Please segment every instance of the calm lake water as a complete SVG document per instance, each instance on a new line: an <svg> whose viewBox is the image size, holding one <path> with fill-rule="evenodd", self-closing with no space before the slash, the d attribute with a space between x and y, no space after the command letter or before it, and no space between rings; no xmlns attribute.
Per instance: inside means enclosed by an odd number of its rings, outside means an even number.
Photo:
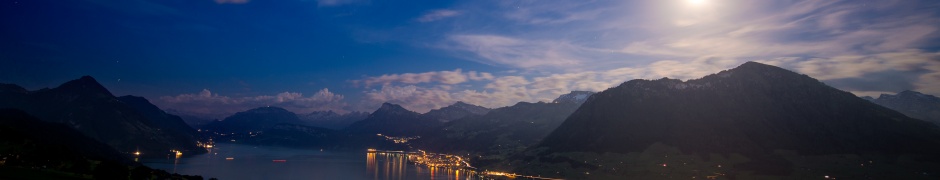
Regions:
<svg viewBox="0 0 940 180"><path fill-rule="evenodd" d="M173 157L165 159L151 159L143 160L144 164L152 168L161 169L174 173L193 175L200 175L207 179L214 177L221 180L244 179L274 180L339 179L360 180L371 179L419 179L452 180L477 179L465 171L440 168L431 168L407 162L407 156L400 154L370 153L363 152L339 152L312 150L304 150L274 147L259 147L247 145L221 143L216 145L209 153L195 156L177 159ZM285 160L280 163L273 160Z"/></svg>

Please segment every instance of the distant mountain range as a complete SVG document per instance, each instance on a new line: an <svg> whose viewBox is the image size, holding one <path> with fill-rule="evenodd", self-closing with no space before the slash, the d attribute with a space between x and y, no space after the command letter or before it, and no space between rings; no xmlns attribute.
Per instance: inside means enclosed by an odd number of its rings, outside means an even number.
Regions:
<svg viewBox="0 0 940 180"><path fill-rule="evenodd" d="M258 145L306 148L331 148L339 148L345 138L342 134L335 130L317 127L306 126L302 125L281 123L266 129L255 136L248 136L251 138L240 138L239 142Z"/></svg>
<svg viewBox="0 0 940 180"><path fill-rule="evenodd" d="M455 104L437 109L434 109L422 115L430 119L437 120L443 122L447 122L469 116L474 115L483 115L488 113L491 109L480 106L469 104L458 100Z"/></svg>
<svg viewBox="0 0 940 180"><path fill-rule="evenodd" d="M815 79L780 68L754 62L748 62L736 68L688 81L662 78L658 80L632 80L589 97L587 101L539 144L505 165L514 164L518 172L560 176L577 179L614 178L658 179L672 177L693 177L718 176L725 178L759 179L778 176L800 179L829 176L850 179L937 178L940 173L940 129L935 125L905 116L899 112L873 104L850 93L830 87Z"/></svg>
<svg viewBox="0 0 940 180"><path fill-rule="evenodd" d="M300 148L335 149L351 149L378 148L401 149L403 145L395 145L383 137L375 134L384 134L390 136L416 136L424 134L436 128L440 122L430 120L417 113L405 109L398 105L385 103L383 107L370 114L358 112L340 114L330 111L316 112L301 116L280 107L261 107L237 113L222 120L212 122L202 127L203 133L218 140L225 141L233 140L242 143ZM327 124L330 128L322 127ZM344 129L330 129L342 127Z"/></svg>
<svg viewBox="0 0 940 180"><path fill-rule="evenodd" d="M340 130L345 128L354 122L362 120L368 117L369 113L363 112L350 112L345 114L341 114L331 111L316 111L304 115L300 115L299 117L305 125L327 128L335 130Z"/></svg>
<svg viewBox="0 0 940 180"><path fill-rule="evenodd" d="M469 116L445 123L437 134L429 135L424 138L416 140L416 146L436 152L443 152L461 154L468 152L484 155L474 160L474 165L485 166L505 159L539 142L556 128L593 93L584 91L576 91L561 96L552 103L533 103L521 102L512 106L494 109L485 115Z"/></svg>
<svg viewBox="0 0 940 180"><path fill-rule="evenodd" d="M212 122L216 121L220 120L219 119L208 117L203 116L195 115L182 111L174 109L165 109L164 111L169 114L172 114L178 116L188 125L193 128L199 129L200 128Z"/></svg>
<svg viewBox="0 0 940 180"><path fill-rule="evenodd" d="M280 107L261 107L241 112L239 112L220 121L212 122L201 128L210 132L225 134L243 134L256 133L273 127L279 124L301 124L303 123L296 114Z"/></svg>
<svg viewBox="0 0 940 180"><path fill-rule="evenodd" d="M866 96L862 98L891 109L898 111L910 117L920 119L940 125L940 98L932 95L929 95L914 91L909 90L900 92L894 95L886 94L880 95L877 99Z"/></svg>
<svg viewBox="0 0 940 180"><path fill-rule="evenodd" d="M85 76L78 79L67 82L55 88L30 91L13 84L0 84L0 108L10 108L22 110L44 121L62 124L72 128L91 138L109 145L121 152L126 153L133 152L138 150L146 152L168 152L172 150L179 150L189 154L205 153L205 149L197 147L193 129L183 123L180 118L166 113L158 109L143 98L128 96L119 98L114 96L93 78L89 76ZM166 156L158 153L146 153L153 156Z"/></svg>
<svg viewBox="0 0 940 180"><path fill-rule="evenodd" d="M372 134L370 135L381 134L391 136L419 136L430 132L441 125L440 121L423 116L420 114L406 109L397 104L383 103L381 107L372 113L365 119L354 123L347 127L344 131L353 134Z"/></svg>

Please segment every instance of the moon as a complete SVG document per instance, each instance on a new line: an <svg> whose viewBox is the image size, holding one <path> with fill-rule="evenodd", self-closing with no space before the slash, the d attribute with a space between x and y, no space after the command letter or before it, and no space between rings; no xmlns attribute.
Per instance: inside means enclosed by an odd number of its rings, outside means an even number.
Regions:
<svg viewBox="0 0 940 180"><path fill-rule="evenodd" d="M686 1L689 5L698 6L705 4L707 0L686 0Z"/></svg>

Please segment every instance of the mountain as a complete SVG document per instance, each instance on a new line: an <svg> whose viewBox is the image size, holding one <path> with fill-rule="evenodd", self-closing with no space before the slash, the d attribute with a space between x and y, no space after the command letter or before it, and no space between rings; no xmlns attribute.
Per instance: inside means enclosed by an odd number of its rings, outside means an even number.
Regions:
<svg viewBox="0 0 940 180"><path fill-rule="evenodd" d="M428 118L436 120L443 122L447 122L469 116L474 115L483 115L489 112L491 109L458 101L454 104L438 109L434 109L422 115L426 116Z"/></svg>
<svg viewBox="0 0 940 180"><path fill-rule="evenodd" d="M940 125L940 98L932 95L929 95L914 91L907 90L896 94L897 95L882 94L877 99L869 97L862 97L875 103L902 113L910 117L916 118Z"/></svg>
<svg viewBox="0 0 940 180"><path fill-rule="evenodd" d="M61 160L65 159L55 155L70 156L84 156L90 159L115 161L124 164L131 165L135 163L127 158L126 155L115 150L106 144L102 143L90 138L75 130L63 124L42 121L22 111L15 109L0 109L0 129L2 129L0 137L4 143L4 147L19 145L27 149L9 148L0 148L3 150L2 155L15 154L35 154L33 155L22 155L20 159L27 162L44 162L46 157L50 160ZM38 158L44 160L33 160L30 158ZM9 151L19 151L17 152L7 152Z"/></svg>
<svg viewBox="0 0 940 180"><path fill-rule="evenodd" d="M573 91L570 93L562 95L554 100L553 99L553 103L567 103L580 104L585 102L591 95L595 94L594 92L586 91Z"/></svg>
<svg viewBox="0 0 940 180"><path fill-rule="evenodd" d="M343 136L338 131L330 129L292 124L277 124L270 128L266 129L255 136L248 138L242 138L237 142L244 142L250 144L272 146L278 146L298 148L317 148L321 149L326 148L333 148L338 146L342 141Z"/></svg>
<svg viewBox="0 0 940 180"><path fill-rule="evenodd" d="M108 145L88 137L72 128L63 124L43 121L20 110L14 109L0 109L0 160L0 179L129 179L148 179L154 177L158 179L203 179L198 176L172 175L162 170L151 169L127 158L127 154L119 152Z"/></svg>
<svg viewBox="0 0 940 180"><path fill-rule="evenodd" d="M381 134L391 136L418 136L427 133L440 126L441 122L427 118L418 113L406 109L396 104L384 103L381 107L372 113L366 119L353 123L343 131L354 134L364 134L368 135Z"/></svg>
<svg viewBox="0 0 940 180"><path fill-rule="evenodd" d="M664 78L657 80L632 80L593 95L555 130L537 145L507 164L515 164L517 172L591 179L621 178L656 179L672 177L690 177L719 176L723 178L762 179L773 176L800 179L829 176L847 179L871 178L876 179L933 179L940 175L940 127L909 117L829 86L815 79L780 68L754 62L748 62L736 68L696 79L685 81Z"/></svg>
<svg viewBox="0 0 940 180"><path fill-rule="evenodd" d="M132 96L120 96L118 99L136 110L149 120L151 126L156 127L161 131L169 131L175 141L192 142L197 141L199 136L196 130L188 125L178 116L167 113L152 104L146 99L142 97ZM187 148L196 148L194 144L193 146Z"/></svg>
<svg viewBox="0 0 940 180"><path fill-rule="evenodd" d="M456 154L472 153L477 155L471 160L474 165L480 167L485 167L493 163L501 161L537 143L554 130L575 110L579 107L580 103L572 101L560 101L560 103L546 103L542 102L536 103L521 102L511 106L494 109L482 116L470 116L445 123L439 132L434 135L415 140L414 146L434 152L442 152Z"/></svg>
<svg viewBox="0 0 940 180"><path fill-rule="evenodd" d="M204 116L196 115L184 112L179 110L173 109L165 109L167 110L163 110L168 114L170 114L178 116L188 125L193 128L199 129L208 124L215 121L219 120L214 118Z"/></svg>
<svg viewBox="0 0 940 180"><path fill-rule="evenodd" d="M363 112L352 112L344 114L339 114L335 112L331 111L317 111L306 114L299 117L306 125L318 127L322 127L331 129L338 130L342 129L357 121L363 120L368 117L369 113Z"/></svg>
<svg viewBox="0 0 940 180"><path fill-rule="evenodd" d="M208 124L202 128L211 132L223 134L230 134L234 133L239 134L246 134L258 132L273 127L278 124L301 124L303 123L296 114L280 107L261 107L241 112L239 112L220 121L216 121Z"/></svg>
<svg viewBox="0 0 940 180"><path fill-rule="evenodd" d="M187 127L174 125L174 119L152 118L137 108L149 107L154 108L146 100L131 102L135 105L129 104L114 96L93 78L89 76L85 76L79 79L70 81L55 88L29 91L15 85L7 84L0 86L0 108L10 108L22 110L44 121L63 124L74 129L91 138L109 145L121 152L132 152L138 150L146 152L168 152L173 149L184 151L188 154L205 153L205 149L196 147L196 142L186 133ZM155 153L146 153L155 156L163 156Z"/></svg>

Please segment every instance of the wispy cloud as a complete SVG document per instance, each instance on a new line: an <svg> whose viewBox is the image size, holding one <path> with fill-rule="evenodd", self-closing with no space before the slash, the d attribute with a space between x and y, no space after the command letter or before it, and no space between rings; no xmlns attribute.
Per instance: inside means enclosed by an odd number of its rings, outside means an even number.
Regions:
<svg viewBox="0 0 940 180"><path fill-rule="evenodd" d="M456 86L438 81L423 80L419 81L413 81L409 77L407 81L383 81L381 88L364 90L365 98L359 104L361 111L367 111L384 102L389 102L399 104L408 109L419 112L425 112L461 101L486 107L494 108L513 105L519 102L549 102L560 95L575 91L591 91L598 92L615 86L626 81L634 79L656 79L664 77L688 79L697 78L737 66L737 62L721 59L706 58L695 60L691 62L661 61L637 67L628 67L605 70L547 74L548 75L494 75L488 78L479 78L482 84L477 86ZM383 79L388 74L380 77L367 77L359 82L371 79ZM416 74L434 74L438 72L412 73ZM415 83L417 82L432 82L430 83Z"/></svg>
<svg viewBox="0 0 940 180"><path fill-rule="evenodd" d="M466 51L474 53L475 57L468 57L483 63L498 65L508 65L521 68L546 67L556 67L578 65L581 57L576 53L585 53L583 48L561 41L543 41L527 40L495 35L453 35L448 38L451 45L447 48L458 50Z"/></svg>
<svg viewBox="0 0 940 180"><path fill-rule="evenodd" d="M940 92L940 52L927 52L915 49L909 49L900 51L865 55L849 55L820 58L803 58L799 57L777 58L758 61L765 63L788 68L827 82L829 84L860 95L875 95L883 93L894 93L905 90L914 90L933 93Z"/></svg>
<svg viewBox="0 0 940 180"><path fill-rule="evenodd" d="M388 74L375 77L370 77L360 80L353 80L353 84L361 84L367 87L379 84L386 85L393 83L413 84L430 83L438 83L451 85L463 83L471 80L476 81L493 79L493 75L486 72L481 72L471 71L464 73L460 68L453 71L441 71L418 73Z"/></svg>
<svg viewBox="0 0 940 180"><path fill-rule="evenodd" d="M437 10L431 11L427 13L416 19L417 21L422 22L430 22L439 20L450 17L455 16L460 14L458 11L445 9L439 9L441 10Z"/></svg>
<svg viewBox="0 0 940 180"><path fill-rule="evenodd" d="M940 8L940 2L923 0L907 1L895 0L860 2L847 0L757 1L736 0L708 1L702 4L690 4L685 1L475 1L452 8L461 12L472 11L481 16L453 18L454 28L444 33L439 48L456 52L456 56L486 64L525 70L536 69L549 72L561 77L628 69L636 71L635 77L665 76L682 79L693 78L753 60L769 62L781 59L789 59L783 67L821 79L834 86L857 93L911 89L940 95L936 77L940 70L934 68L940 31L940 19L936 13ZM524 75L531 81L540 77ZM919 68L907 68L914 65Z"/></svg>

